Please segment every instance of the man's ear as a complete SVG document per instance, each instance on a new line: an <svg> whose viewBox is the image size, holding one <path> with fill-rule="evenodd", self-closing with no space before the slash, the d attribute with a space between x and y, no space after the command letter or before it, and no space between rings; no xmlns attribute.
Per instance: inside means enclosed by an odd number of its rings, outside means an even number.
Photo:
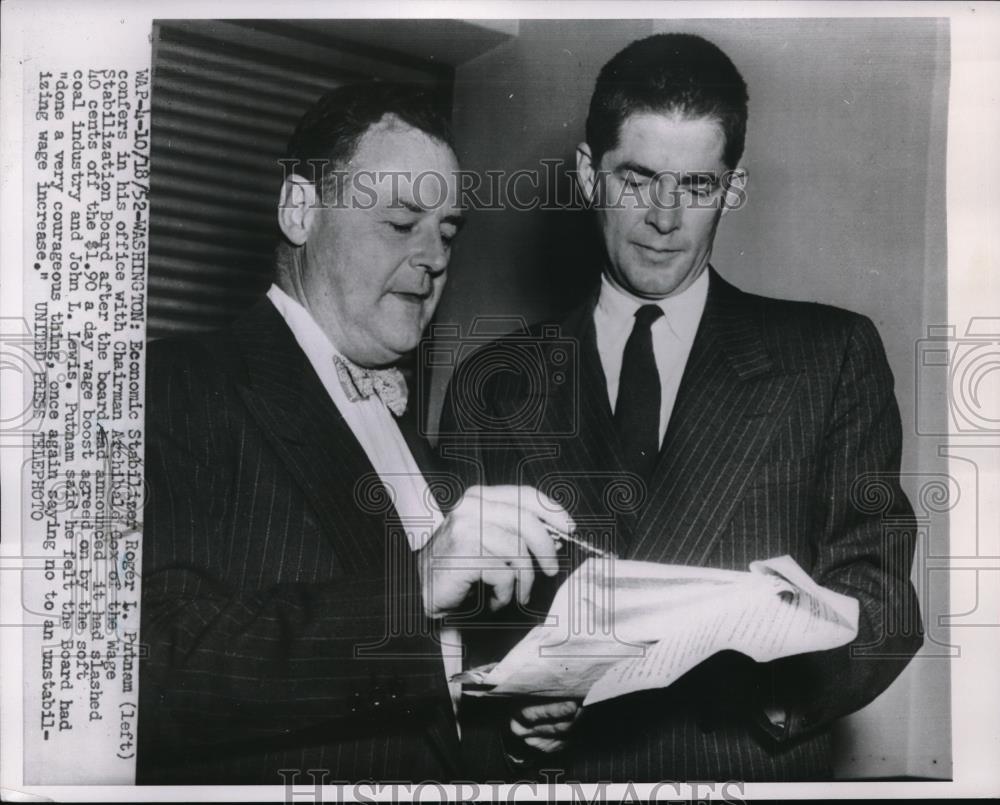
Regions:
<svg viewBox="0 0 1000 805"><path fill-rule="evenodd" d="M596 199L597 172L592 160L592 153L589 145L585 142L578 145L576 151L576 181L587 202L592 205Z"/></svg>
<svg viewBox="0 0 1000 805"><path fill-rule="evenodd" d="M316 191L314 183L294 173L287 176L281 187L278 208L278 223L283 234L294 246L301 246L306 242L310 226L315 213Z"/></svg>
<svg viewBox="0 0 1000 805"><path fill-rule="evenodd" d="M737 210L743 207L747 202L746 189L748 178L746 170L739 164L734 170L727 172L726 177L722 208L723 214L731 210Z"/></svg>

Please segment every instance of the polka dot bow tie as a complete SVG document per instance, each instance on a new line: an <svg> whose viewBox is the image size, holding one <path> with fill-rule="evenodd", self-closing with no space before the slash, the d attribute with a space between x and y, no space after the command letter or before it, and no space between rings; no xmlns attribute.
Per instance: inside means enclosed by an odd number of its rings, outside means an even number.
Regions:
<svg viewBox="0 0 1000 805"><path fill-rule="evenodd" d="M375 394L396 417L401 416L406 409L408 394L405 378L400 370L394 367L382 369L371 369L359 366L340 356L334 356L334 362L339 380L349 400L354 403Z"/></svg>

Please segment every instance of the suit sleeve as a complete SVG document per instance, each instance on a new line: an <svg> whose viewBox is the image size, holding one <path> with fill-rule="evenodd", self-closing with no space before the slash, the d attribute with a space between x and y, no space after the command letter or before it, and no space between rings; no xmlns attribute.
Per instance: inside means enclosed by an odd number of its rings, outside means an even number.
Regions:
<svg viewBox="0 0 1000 805"><path fill-rule="evenodd" d="M142 730L145 743L162 753L164 747L229 744L288 735L310 729L341 730L346 734L384 729L385 719L406 718L433 701L442 684L441 656L423 612L419 581L410 552L403 547L388 565L394 576L350 577L321 582L255 583L246 570L229 573L220 564L231 526L225 510L234 493L235 453L239 450L240 418L230 386L205 367L194 369L181 360L151 361L146 438L146 476L148 495L143 538L143 588L141 637L146 655L141 672ZM400 619L391 613L409 613L418 627L393 634L386 624ZM270 519L266 539L283 539L279 525Z"/></svg>
<svg viewBox="0 0 1000 805"><path fill-rule="evenodd" d="M888 687L923 643L919 604L910 577L917 528L911 506L900 486L901 423L893 391L893 378L876 329L868 319L858 316L847 342L833 399L816 499L821 512L819 533L815 537L815 561L812 575L819 584L859 600L860 606L858 637L846 647L779 660L764 666L760 694L784 716L783 723L759 718L760 723L779 740L794 739L868 704Z"/></svg>

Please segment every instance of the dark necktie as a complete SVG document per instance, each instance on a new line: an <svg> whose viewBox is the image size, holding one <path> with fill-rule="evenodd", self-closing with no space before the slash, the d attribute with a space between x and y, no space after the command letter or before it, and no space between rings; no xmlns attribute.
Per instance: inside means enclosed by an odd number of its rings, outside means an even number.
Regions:
<svg viewBox="0 0 1000 805"><path fill-rule="evenodd" d="M660 381L654 357L651 330L651 325L664 314L658 305L644 305L636 311L634 325L624 350L614 418L625 460L625 468L648 480L655 466L659 450L659 427L661 394Z"/></svg>

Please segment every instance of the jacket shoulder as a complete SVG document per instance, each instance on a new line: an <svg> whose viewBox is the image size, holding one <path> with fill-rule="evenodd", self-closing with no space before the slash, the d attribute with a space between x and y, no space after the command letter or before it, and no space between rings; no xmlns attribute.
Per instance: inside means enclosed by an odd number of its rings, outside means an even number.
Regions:
<svg viewBox="0 0 1000 805"><path fill-rule="evenodd" d="M816 302L781 299L740 292L754 311L768 352L788 368L805 368L817 371L824 367L836 374L848 354L854 352L864 355L866 360L882 365L886 363L882 341L874 322L866 315L837 306Z"/></svg>
<svg viewBox="0 0 1000 805"><path fill-rule="evenodd" d="M830 332L849 331L870 321L867 316L844 308L821 302L785 299L755 294L744 291L736 291L737 297L742 303L758 310L764 323L775 328L797 328L820 334Z"/></svg>

